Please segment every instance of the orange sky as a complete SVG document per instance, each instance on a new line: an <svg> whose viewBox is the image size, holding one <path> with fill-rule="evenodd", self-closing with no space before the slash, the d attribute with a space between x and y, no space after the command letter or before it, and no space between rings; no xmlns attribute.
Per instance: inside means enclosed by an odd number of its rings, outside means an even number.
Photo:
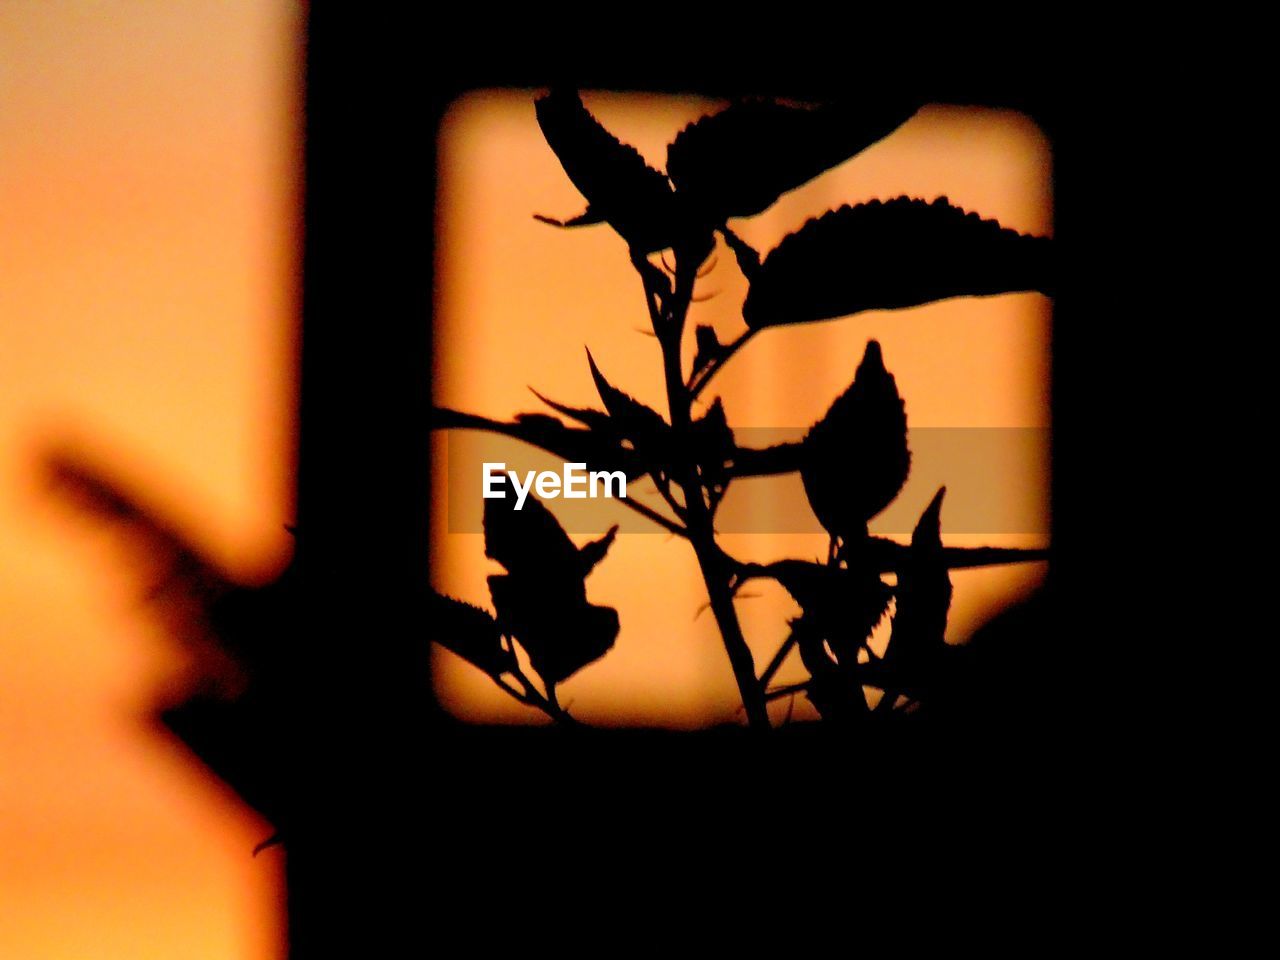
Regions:
<svg viewBox="0 0 1280 960"><path fill-rule="evenodd" d="M543 409L527 386L574 405L600 406L582 350L587 344L610 382L665 412L659 351L654 340L636 331L649 328L647 314L623 242L606 227L559 231L533 220L531 213L574 216L585 204L544 142L534 116L531 92L476 92L454 104L441 132L435 399L440 404L504 419L519 411ZM990 298L953 300L905 311L867 313L856 318L764 332L725 369L705 398L722 395L731 425L802 428L819 418L849 382L868 338L880 340L914 427L1048 427L1050 304L1037 293ZM614 650L561 686L561 701L587 721L690 727L739 717L737 692L710 614L694 617L706 599L691 549L663 534L623 534L587 583L591 601L618 607L623 627ZM1051 173L1047 143L1036 127L1019 114L979 109L928 107L889 138L785 197L764 215L735 223L737 232L763 253L810 218L841 204L906 194L930 199L945 193L954 203L1024 232L1051 234ZM607 127L662 169L666 144L683 125L716 107L711 101L585 93L586 104ZM958 573L948 639L959 642L1003 603L1043 577L1043 564ZM448 532L444 499L435 503L435 587L487 607L485 576L498 568L484 557L481 534ZM448 707L467 719L527 720L531 717L470 666L439 650L437 686ZM746 284L723 249L717 267L697 288L716 297L692 308L690 325L711 322L726 343L744 328L739 315ZM799 611L779 588L755 584L738 611L759 665L786 635L785 619ZM823 535L734 534L722 542L741 559L826 556ZM1045 517L1048 480L1036 473L991 478L1026 514ZM916 517L937 489L919 462L901 497ZM766 510L777 480L737 483L729 498L753 498ZM954 544L1040 545L1044 537L951 535ZM437 489L443 489L446 442L436 437ZM780 683L803 676L794 663L778 676Z"/></svg>
<svg viewBox="0 0 1280 960"><path fill-rule="evenodd" d="M107 534L78 521L40 492L34 467L46 443L67 440L115 461L219 559L247 577L278 567L288 548L289 492L298 149L299 6L282 0L78 2L0 4L0 502L0 956L18 958L268 958L282 955L279 851L249 856L268 828L143 726L144 712L176 662L137 608L136 592Z"/></svg>

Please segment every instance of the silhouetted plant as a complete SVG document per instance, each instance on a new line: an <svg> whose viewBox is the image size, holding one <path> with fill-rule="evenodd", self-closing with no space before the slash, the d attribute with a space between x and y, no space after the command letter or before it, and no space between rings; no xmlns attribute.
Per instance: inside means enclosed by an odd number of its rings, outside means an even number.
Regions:
<svg viewBox="0 0 1280 960"><path fill-rule="evenodd" d="M523 413L506 423L449 410L436 410L436 426L485 429L520 439L568 460L653 479L669 514L632 499L620 501L689 542L696 555L750 726L769 728L768 700L803 691L826 721L854 725L927 707L956 649L944 643L953 568L1043 559L1045 551L945 548L939 535L943 489L930 501L907 546L868 534L868 523L898 497L910 470L905 407L878 343L870 340L850 386L800 442L753 450L738 445L718 398L697 417L692 404L737 351L762 330L882 309L906 308L950 297L1034 290L1051 294L1048 239L1022 235L937 198L931 202L903 197L839 208L810 221L763 258L728 227L728 220L762 213L784 194L880 140L915 114L915 104L792 106L763 101L742 101L686 127L668 147L665 175L595 121L575 91L558 89L536 99L536 114L544 136L588 207L567 221L536 214L542 222L565 228L606 223L626 241L662 354L667 418L609 382L588 352L588 361L604 410L576 408L536 395L575 426L544 413ZM559 719L571 720L556 699L556 684L609 651L620 628L616 611L587 603L583 577L603 558L616 530L578 549L546 508L530 497L518 513L503 500L485 500L485 549L508 573L488 578L496 616L449 598L438 597L437 640L491 676L510 695ZM743 564L718 544L714 522L719 504L734 478L799 471L810 505L831 539L826 563L787 559L767 564ZM747 330L725 345L708 325L695 329L695 354L687 374L680 351L695 281L721 236L750 285L741 311ZM791 595L803 611L764 670L758 673L734 608L734 596L745 582L772 578ZM806 682L775 690L771 682L794 649L810 675ZM894 611L887 649L878 657L867 642L893 603ZM520 669L516 645L524 649L542 689ZM873 711L863 690L866 685L884 692Z"/></svg>

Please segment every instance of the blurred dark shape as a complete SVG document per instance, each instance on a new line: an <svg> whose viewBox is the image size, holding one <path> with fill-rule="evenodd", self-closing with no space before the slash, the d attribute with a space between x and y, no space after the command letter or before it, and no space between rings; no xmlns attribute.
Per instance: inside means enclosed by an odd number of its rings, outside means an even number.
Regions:
<svg viewBox="0 0 1280 960"><path fill-rule="evenodd" d="M46 461L53 491L87 515L109 524L123 544L147 611L191 656L180 694L158 707L163 722L248 803L279 826L285 817L283 800L288 788L281 775L288 765L292 724L285 721L291 680L290 663L297 656L300 616L298 578L293 566L265 587L240 585L199 550L177 527L104 466L69 450L52 452Z"/></svg>

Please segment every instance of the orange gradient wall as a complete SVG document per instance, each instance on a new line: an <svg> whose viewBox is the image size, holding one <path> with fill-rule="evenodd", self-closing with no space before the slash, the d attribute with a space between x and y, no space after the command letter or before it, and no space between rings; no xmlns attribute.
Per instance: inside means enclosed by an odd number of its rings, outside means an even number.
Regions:
<svg viewBox="0 0 1280 960"><path fill-rule="evenodd" d="M0 612L0 956L7 958L157 958L265 960L283 955L280 851L249 855L270 830L146 724L153 695L173 677L175 658L146 615L111 535L53 504L37 481L38 460L49 443L64 443L106 459L173 517L201 547L243 577L261 577L286 559L290 496L302 10L285 0L71 2L0 3Z"/></svg>
<svg viewBox="0 0 1280 960"><path fill-rule="evenodd" d="M605 226L560 232L531 218L532 213L571 217L585 206L538 130L530 91L478 91L454 103L440 131L435 400L441 405L505 419L520 411L544 411L528 386L574 406L599 406L582 347L588 346L610 382L665 412L659 353L624 243ZM1035 293L981 299L956 299L905 311L867 313L856 318L764 332L725 368L704 399L721 395L733 426L804 427L818 419L849 382L868 338L878 339L904 398L911 427L1048 427L1050 303ZM623 627L614 649L561 686L560 701L587 722L692 727L742 718L736 690L706 600L689 546L660 533L624 533L587 583L592 602L618 607ZM1023 232L1051 234L1051 170L1047 143L1033 123L1011 112L931 105L884 141L785 197L766 214L733 224L738 234L764 253L809 218L842 204L906 194L931 199L945 193L953 203ZM667 142L685 125L718 105L692 98L586 93L583 99L604 125L662 170ZM438 590L489 607L485 577L499 568L484 557L482 534L450 531L443 496L434 505L434 584ZM1043 564L957 573L948 640L959 643L996 610L1043 578ZM486 677L445 651L436 652L437 691L448 709L469 720L535 722L538 718L497 691ZM722 246L718 263L696 290L714 297L692 307L690 324L711 323L726 343L744 328L739 314L746 284ZM754 585L737 607L758 664L769 656L786 635L786 619L799 611L780 589ZM744 560L826 557L825 536L734 534L723 539L727 550ZM1003 481L1027 514L1045 518L1048 480L1042 472ZM942 526L947 543L1040 546L1044 536L946 536L946 508ZM917 516L937 488L916 477L901 494ZM767 510L768 480L735 484L729 497L756 497ZM445 490L447 441L435 437L437 490ZM781 684L802 676L794 663L778 675ZM798 702L795 716L813 715Z"/></svg>

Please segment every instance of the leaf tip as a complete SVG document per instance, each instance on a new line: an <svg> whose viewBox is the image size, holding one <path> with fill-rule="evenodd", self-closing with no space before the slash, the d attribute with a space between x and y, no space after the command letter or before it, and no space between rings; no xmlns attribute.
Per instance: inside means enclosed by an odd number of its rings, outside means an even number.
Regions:
<svg viewBox="0 0 1280 960"><path fill-rule="evenodd" d="M869 372L885 372L882 347L876 339L870 339L867 344L857 372L860 376L865 370Z"/></svg>

